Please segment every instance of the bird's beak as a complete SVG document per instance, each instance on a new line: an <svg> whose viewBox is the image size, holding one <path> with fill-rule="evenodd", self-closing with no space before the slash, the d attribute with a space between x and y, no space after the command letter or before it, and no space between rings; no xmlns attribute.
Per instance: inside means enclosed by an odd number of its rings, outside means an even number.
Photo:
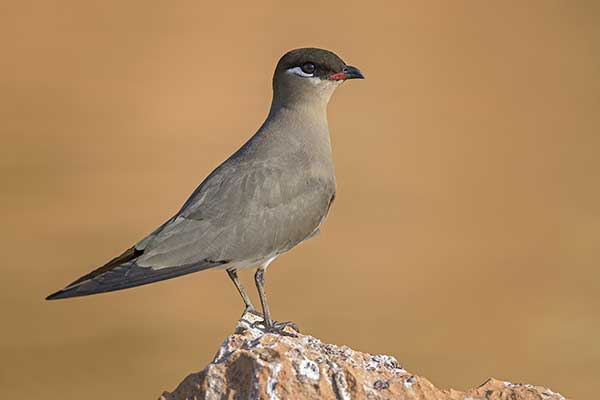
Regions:
<svg viewBox="0 0 600 400"><path fill-rule="evenodd" d="M329 80L333 80L338 81L336 80L359 79L364 79L364 75L361 73L359 69L353 66L348 65L343 68L342 72L333 74L328 77Z"/></svg>

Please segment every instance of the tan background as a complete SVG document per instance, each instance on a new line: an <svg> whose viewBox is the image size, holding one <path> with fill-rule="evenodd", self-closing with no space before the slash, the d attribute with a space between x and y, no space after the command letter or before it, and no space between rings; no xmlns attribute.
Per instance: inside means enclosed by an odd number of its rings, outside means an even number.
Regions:
<svg viewBox="0 0 600 400"><path fill-rule="evenodd" d="M2 275L0 282L0 384L3 398L152 399L207 362L241 313L242 303L224 272L205 272L133 290L54 303L43 302L43 297L122 251L174 213L203 177L250 136L263 120L269 106L271 73L282 52L307 44L332 49L365 72L367 80L347 83L334 95L329 112L339 187L337 201L321 235L275 262L266 274L272 309L277 319L293 319L311 335L362 350L394 354L407 368L444 387L467 388L489 377L547 385L576 399L595 398L600 388L600 272L599 268L600 214L600 3L596 1L384 2L342 0L325 3L304 1L239 3L159 2L4 1L0 6L0 147Z"/></svg>

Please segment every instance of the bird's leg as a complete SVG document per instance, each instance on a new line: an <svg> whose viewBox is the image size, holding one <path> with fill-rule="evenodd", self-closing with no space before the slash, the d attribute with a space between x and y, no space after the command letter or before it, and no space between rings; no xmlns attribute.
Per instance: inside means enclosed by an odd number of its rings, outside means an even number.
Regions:
<svg viewBox="0 0 600 400"><path fill-rule="evenodd" d="M255 272L255 281L259 296L263 312L265 328L270 329L274 326L273 325L270 315L270 313L266 298L266 294L264 288L264 269L260 268Z"/></svg>
<svg viewBox="0 0 600 400"><path fill-rule="evenodd" d="M271 332L278 333L284 335L288 335L290 334L284 331L285 326L289 326L293 329L299 332L297 325L293 322L290 321L286 322L277 322L272 320L270 314L269 308L267 303L265 290L264 287L264 275L265 269L259 268L255 274L255 281L260 299L263 312L265 329L266 331Z"/></svg>
<svg viewBox="0 0 600 400"><path fill-rule="evenodd" d="M259 312L255 308L250 298L240 280L235 269L228 269L227 272L230 278L235 285L245 304L244 314L248 312L261 316Z"/></svg>

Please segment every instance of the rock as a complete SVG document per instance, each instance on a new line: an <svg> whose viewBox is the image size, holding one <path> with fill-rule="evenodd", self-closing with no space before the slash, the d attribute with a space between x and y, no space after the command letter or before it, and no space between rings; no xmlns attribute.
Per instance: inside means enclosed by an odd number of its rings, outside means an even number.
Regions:
<svg viewBox="0 0 600 400"><path fill-rule="evenodd" d="M159 400L177 400L266 399L270 400L303 399L332 399L336 400L367 399L466 400L566 400L563 396L544 387L525 384L518 384L490 379L478 387L465 392L439 389L426 379L406 371L394 357L357 352L345 346L326 344L313 337L299 334L287 327L285 335L265 333L258 317L252 314L245 314L240 321L234 334L228 337L221 346L212 362L200 372L189 374L174 391L164 393Z"/></svg>

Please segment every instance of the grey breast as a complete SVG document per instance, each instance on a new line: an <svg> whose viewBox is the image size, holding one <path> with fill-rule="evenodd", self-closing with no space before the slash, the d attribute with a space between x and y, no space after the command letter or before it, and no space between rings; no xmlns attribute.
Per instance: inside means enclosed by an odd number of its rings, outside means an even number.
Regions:
<svg viewBox="0 0 600 400"><path fill-rule="evenodd" d="M263 259L284 252L313 235L327 214L335 193L335 181L329 146L324 150L321 143L315 144L303 139L306 135L300 132L286 134L263 129L205 179L175 216L137 245L144 253L135 263L140 266L158 268L186 265L207 261L224 263Z"/></svg>

